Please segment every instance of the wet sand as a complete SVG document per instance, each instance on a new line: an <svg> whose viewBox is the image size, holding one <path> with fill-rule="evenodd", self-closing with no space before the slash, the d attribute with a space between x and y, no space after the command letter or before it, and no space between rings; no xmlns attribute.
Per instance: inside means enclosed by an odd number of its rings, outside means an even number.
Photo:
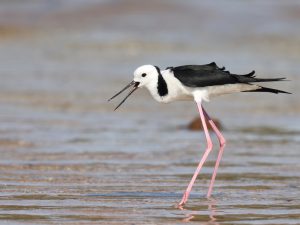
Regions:
<svg viewBox="0 0 300 225"><path fill-rule="evenodd" d="M300 30L296 29L299 19L299 3L295 1L271 3L267 2L220 1L217 5L207 2L186 1L186 4L169 1L142 4L137 1L109 2L78 1L71 3L67 1L29 1L33 8L18 1L5 1L0 3L0 121L0 222L10 224L180 224L188 223L199 224L300 224L300 153L299 88ZM217 141L214 136L214 149L199 176L188 203L182 211L175 207L187 185L205 148L203 132L188 131L185 127L197 115L196 106L191 102L181 102L165 105L156 104L145 90L139 90L117 113L112 110L117 102L107 103L108 98L130 81L132 72L139 64L152 63L162 67L190 63L207 63L215 60L219 65L237 73L247 73L254 69L261 77L287 76L290 81L267 85L294 93L291 95L256 94L252 93L221 97L205 105L208 111L222 123L224 134L228 142L219 170L212 199L205 198L217 153Z"/></svg>

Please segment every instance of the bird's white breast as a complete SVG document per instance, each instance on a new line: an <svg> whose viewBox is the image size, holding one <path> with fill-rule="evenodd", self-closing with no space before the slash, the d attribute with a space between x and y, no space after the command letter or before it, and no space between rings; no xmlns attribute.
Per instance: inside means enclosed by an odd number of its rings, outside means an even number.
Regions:
<svg viewBox="0 0 300 225"><path fill-rule="evenodd" d="M168 93L166 96L160 97L160 102L168 103L173 101L180 100L192 100L193 98L193 96L191 92L184 86L181 83L177 78L175 78L173 73L168 70L164 70L163 72L162 70L162 75L167 84L168 89Z"/></svg>
<svg viewBox="0 0 300 225"><path fill-rule="evenodd" d="M194 98L197 103L200 99L201 100L209 101L211 98L223 95L228 94L246 91L256 90L260 88L259 86L250 84L238 83L236 84L231 84L221 85L209 86L201 88L189 88L193 93Z"/></svg>

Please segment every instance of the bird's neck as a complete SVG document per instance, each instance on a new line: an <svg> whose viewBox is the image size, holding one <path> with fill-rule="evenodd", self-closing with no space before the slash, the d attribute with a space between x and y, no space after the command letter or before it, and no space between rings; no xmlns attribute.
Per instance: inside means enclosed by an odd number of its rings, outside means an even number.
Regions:
<svg viewBox="0 0 300 225"><path fill-rule="evenodd" d="M156 77L158 78L152 80L151 82L146 85L146 87L149 91L152 96L156 101L161 102L163 101L163 96L160 95L161 92L157 91L159 90L159 77Z"/></svg>
<svg viewBox="0 0 300 225"><path fill-rule="evenodd" d="M164 103L168 103L177 100L191 100L192 96L189 92L174 76L169 70L165 70L160 72L162 73L158 75L156 79L154 79L146 86L149 91L154 99L159 102Z"/></svg>

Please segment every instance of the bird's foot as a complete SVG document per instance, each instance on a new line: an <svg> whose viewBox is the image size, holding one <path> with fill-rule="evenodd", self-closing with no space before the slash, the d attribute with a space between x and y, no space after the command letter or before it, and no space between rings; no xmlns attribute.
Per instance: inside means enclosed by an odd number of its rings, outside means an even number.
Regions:
<svg viewBox="0 0 300 225"><path fill-rule="evenodd" d="M182 199L178 205L177 204L178 208L183 209L183 207L186 203L188 199L190 193L186 191L185 192L182 198Z"/></svg>

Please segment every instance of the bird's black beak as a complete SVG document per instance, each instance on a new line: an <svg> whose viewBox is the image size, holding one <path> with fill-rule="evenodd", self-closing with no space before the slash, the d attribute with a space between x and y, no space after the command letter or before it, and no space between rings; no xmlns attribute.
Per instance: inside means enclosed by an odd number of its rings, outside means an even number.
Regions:
<svg viewBox="0 0 300 225"><path fill-rule="evenodd" d="M135 90L137 90L140 83L138 82L133 81L131 82L120 91L117 93L112 97L107 101L109 101L113 99L119 95L127 89L131 87L133 87L133 88L128 94L119 104L114 110L118 109L126 100Z"/></svg>

